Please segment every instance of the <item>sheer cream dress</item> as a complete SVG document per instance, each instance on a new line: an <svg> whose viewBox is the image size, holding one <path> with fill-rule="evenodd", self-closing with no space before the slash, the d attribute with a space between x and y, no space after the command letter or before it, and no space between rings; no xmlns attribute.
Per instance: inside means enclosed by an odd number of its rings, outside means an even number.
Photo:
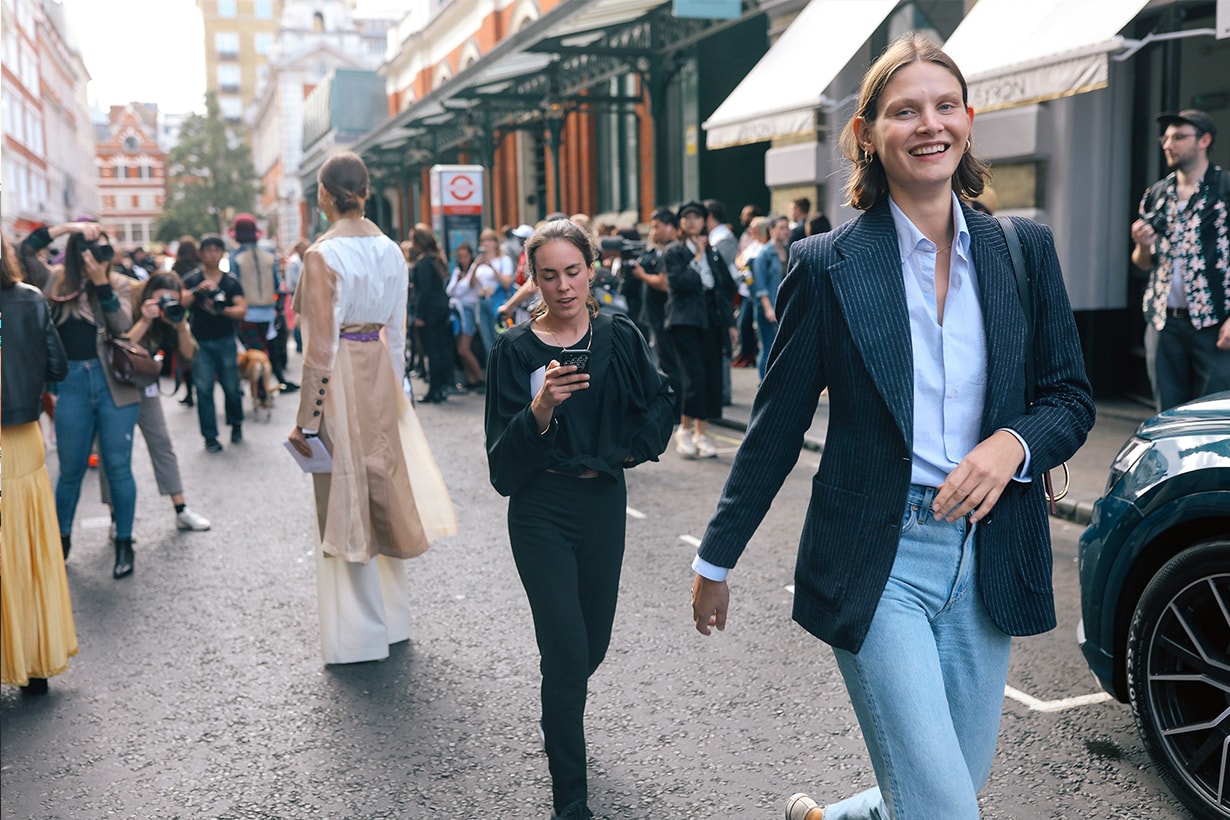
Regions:
<svg viewBox="0 0 1230 820"><path fill-rule="evenodd" d="M386 659L390 644L410 638L410 612L406 560L424 552L435 538L456 532L455 513L444 482L415 413L402 390L408 273L400 248L366 220L346 220L332 228L307 251L293 306L303 321L304 362L297 424L307 431L317 430L333 458L333 473L313 475L320 547L316 552L317 586L323 656L327 665Z"/></svg>

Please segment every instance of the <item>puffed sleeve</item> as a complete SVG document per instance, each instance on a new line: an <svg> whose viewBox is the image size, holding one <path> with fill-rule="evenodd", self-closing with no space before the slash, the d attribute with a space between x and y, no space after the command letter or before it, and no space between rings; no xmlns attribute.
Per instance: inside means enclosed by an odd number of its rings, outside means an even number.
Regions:
<svg viewBox="0 0 1230 820"><path fill-rule="evenodd" d="M530 407L533 397L530 391L529 374L517 355L509 336L520 333L517 328L496 337L488 362L485 413L485 430L490 479L494 488L503 496L510 496L534 476L545 469L557 435L557 425L554 419L544 435L539 429Z"/></svg>
<svg viewBox="0 0 1230 820"><path fill-rule="evenodd" d="M338 282L336 273L329 267L319 249L311 248L305 253L304 266L295 299L297 312L302 319L306 330L306 342L302 370L302 380L296 424L302 429L309 431L320 431L323 402L337 354L338 328L335 308L338 296Z"/></svg>
<svg viewBox="0 0 1230 820"><path fill-rule="evenodd" d="M668 378L658 369L648 345L635 325L623 316L614 316L613 372L620 383L620 392L626 404L628 458L622 466L629 468L646 461L657 461L659 456L667 447L677 415L675 409L675 397Z"/></svg>

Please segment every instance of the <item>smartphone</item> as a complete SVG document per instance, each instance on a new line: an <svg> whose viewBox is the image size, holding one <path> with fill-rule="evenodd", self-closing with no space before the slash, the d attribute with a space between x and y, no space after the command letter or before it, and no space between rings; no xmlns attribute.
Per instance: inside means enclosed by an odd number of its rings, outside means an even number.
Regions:
<svg viewBox="0 0 1230 820"><path fill-rule="evenodd" d="M591 352L587 349L564 349L559 356L558 359L561 365L574 365L578 369L574 372L580 373L587 372Z"/></svg>

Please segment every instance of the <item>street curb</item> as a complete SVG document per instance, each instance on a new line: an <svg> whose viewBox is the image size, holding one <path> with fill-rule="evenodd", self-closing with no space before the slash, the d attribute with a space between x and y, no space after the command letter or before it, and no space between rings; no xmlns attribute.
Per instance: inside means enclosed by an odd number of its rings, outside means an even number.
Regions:
<svg viewBox="0 0 1230 820"><path fill-rule="evenodd" d="M1094 501L1065 499L1056 502L1053 517L1082 525L1088 525L1091 520ZM720 418L709 420L712 425L746 433L747 424L733 419ZM805 435L803 442L803 449L822 454L824 447L824 442Z"/></svg>

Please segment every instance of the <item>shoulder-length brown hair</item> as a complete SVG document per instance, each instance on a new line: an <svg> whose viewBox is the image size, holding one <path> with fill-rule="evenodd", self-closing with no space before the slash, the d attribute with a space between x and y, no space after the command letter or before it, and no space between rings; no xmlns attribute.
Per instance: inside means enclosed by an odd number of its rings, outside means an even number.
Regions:
<svg viewBox="0 0 1230 820"><path fill-rule="evenodd" d="M887 85L901 68L915 62L930 62L942 66L956 77L961 87L963 105L968 109L968 87L962 73L953 60L938 46L922 34L912 32L904 35L891 44L864 75L859 92L857 109L842 131L839 142L840 151L854 165L845 188L848 205L860 210L868 210L888 196L888 182L880 157L864 151L858 140L855 121L860 117L869 125L878 117L880 99ZM966 150L952 178L952 186L960 199L973 199L982 193L989 176L988 166L974 156L971 143L970 149Z"/></svg>
<svg viewBox="0 0 1230 820"><path fill-rule="evenodd" d="M561 240L573 245L581 253L588 271L592 272L596 254L590 235L585 229L568 219L555 219L542 224L527 241L524 248L527 274L536 280L536 254L546 242ZM591 291L585 300L591 316L595 316L600 308ZM548 308L544 300L531 312L535 318L544 314Z"/></svg>

